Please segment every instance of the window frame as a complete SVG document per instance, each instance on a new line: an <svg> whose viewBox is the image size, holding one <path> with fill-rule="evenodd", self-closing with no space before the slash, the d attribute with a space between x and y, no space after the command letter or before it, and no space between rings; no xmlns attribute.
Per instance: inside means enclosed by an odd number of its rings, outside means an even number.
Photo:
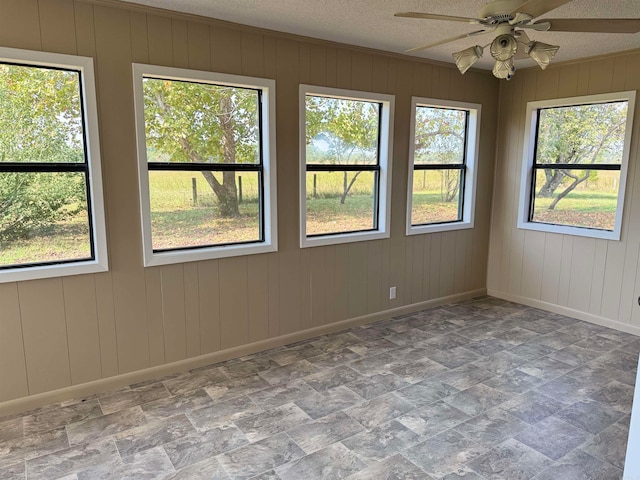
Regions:
<svg viewBox="0 0 640 480"><path fill-rule="evenodd" d="M33 172L56 171L73 171L85 173L87 209L90 247L93 259L74 259L25 264L0 268L0 283L68 276L104 272L108 271L108 259L101 165L97 104L93 58L55 53L0 47L0 63L31 67L39 67L78 72L84 139L85 160L82 169L75 164L64 165L54 164L48 167L42 163L35 163L13 171Z"/></svg>
<svg viewBox="0 0 640 480"><path fill-rule="evenodd" d="M133 75L137 146L138 152L138 173L143 249L144 267L273 252L277 251L277 196L276 183L275 80L206 71L133 63ZM230 168L228 164L204 164L211 168L204 168L199 164L176 164L175 168L170 166L149 169L147 157L144 109L143 81L145 77L184 82L201 83L257 90L259 94L259 110L261 163L249 168L239 163ZM262 240L203 246L189 246L159 250L153 250L150 203L149 171L160 170L195 170L199 171L248 170L262 172L260 208L261 214L260 227Z"/></svg>
<svg viewBox="0 0 640 480"><path fill-rule="evenodd" d="M622 220L632 134L636 91L625 91L536 101L527 103L522 160L517 228L521 229L619 241L621 236ZM539 111L548 108L566 107L604 103L612 103L618 101L628 101L624 143L620 167L620 178L616 210L614 229L610 231L586 227L552 224L531 221L531 210L533 206L535 157L537 148L537 138ZM583 166L580 170L584 169L583 164L575 164Z"/></svg>
<svg viewBox="0 0 640 480"><path fill-rule="evenodd" d="M480 135L480 127L482 104L420 97L412 97L411 104L410 134L409 143L409 165L407 199L406 236L412 235L469 229L474 227L476 193ZM415 158L415 141L416 115L418 107L424 107L465 111L466 115L465 143L464 162L461 167L441 164L418 165L416 169ZM446 168L460 170L462 176L460 188L461 214L461 220L412 225L413 187L415 170L428 170Z"/></svg>
<svg viewBox="0 0 640 480"><path fill-rule="evenodd" d="M300 226L300 247L303 248L356 242L386 238L390 238L391 192L391 183L393 144L393 133L395 106L395 96L393 95L303 84L299 85L299 115L300 125L299 147L300 169L299 184ZM309 170L306 161L306 96L314 96L375 103L380 104L379 115L377 165L355 165L314 166ZM306 176L308 171L377 171L374 212L377 225L372 229L307 236L306 225Z"/></svg>

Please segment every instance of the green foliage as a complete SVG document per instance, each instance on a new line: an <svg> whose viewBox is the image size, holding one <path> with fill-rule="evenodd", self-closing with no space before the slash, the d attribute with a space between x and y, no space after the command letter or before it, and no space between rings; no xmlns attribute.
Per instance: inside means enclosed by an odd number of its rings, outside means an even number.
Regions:
<svg viewBox="0 0 640 480"><path fill-rule="evenodd" d="M84 153L78 73L51 69L1 64L0 72L0 162L53 162L68 163L84 161ZM23 238L32 231L49 225L56 221L71 217L86 208L84 175L67 173L0 173L0 240Z"/></svg>
<svg viewBox="0 0 640 480"><path fill-rule="evenodd" d="M36 230L50 226L56 221L72 217L86 209L84 175L75 173L7 173L0 175L0 240L8 241L27 237Z"/></svg>
<svg viewBox="0 0 640 480"><path fill-rule="evenodd" d="M306 162L337 164L374 164L377 160L379 117L379 105L375 103L355 100L347 100L315 96L306 96L306 140L308 151L313 154Z"/></svg>
<svg viewBox="0 0 640 480"><path fill-rule="evenodd" d="M145 78L143 84L145 112L145 129L149 160L155 161L215 163L257 163L259 159L259 130L258 107L259 98L257 90L190 82Z"/></svg>
<svg viewBox="0 0 640 480"><path fill-rule="evenodd" d="M609 103L541 109L540 113L537 152L537 163L619 163L624 141L627 106L626 102Z"/></svg>

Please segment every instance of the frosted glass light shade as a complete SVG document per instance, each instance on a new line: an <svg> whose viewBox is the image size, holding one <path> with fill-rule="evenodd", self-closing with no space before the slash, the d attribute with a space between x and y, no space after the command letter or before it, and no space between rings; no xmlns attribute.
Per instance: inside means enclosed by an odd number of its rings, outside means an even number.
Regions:
<svg viewBox="0 0 640 480"><path fill-rule="evenodd" d="M459 52L456 52L451 55L455 58L456 65L461 73L464 74L478 59L482 57L483 53L483 47L477 45L468 48Z"/></svg>
<svg viewBox="0 0 640 480"><path fill-rule="evenodd" d="M559 46L550 45L542 42L533 41L526 45L525 51L529 56L531 58L537 62L540 67L544 70L549 64L555 55L559 48Z"/></svg>
<svg viewBox="0 0 640 480"><path fill-rule="evenodd" d="M509 80L515 72L515 68L512 57L505 61L497 60L492 71L493 74L496 78Z"/></svg>

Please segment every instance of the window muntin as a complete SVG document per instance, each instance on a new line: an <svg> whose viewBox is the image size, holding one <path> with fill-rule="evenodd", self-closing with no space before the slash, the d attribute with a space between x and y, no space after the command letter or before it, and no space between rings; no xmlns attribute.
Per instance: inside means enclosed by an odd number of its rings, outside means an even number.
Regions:
<svg viewBox="0 0 640 480"><path fill-rule="evenodd" d="M392 96L301 85L301 246L323 245L387 237L388 233L389 163L391 112Z"/></svg>
<svg viewBox="0 0 640 480"><path fill-rule="evenodd" d="M529 103L527 111L528 134L525 140L525 154L518 226L524 228L600 238L619 239L620 235L622 208L635 96L635 92L618 93Z"/></svg>
<svg viewBox="0 0 640 480"><path fill-rule="evenodd" d="M97 272L107 270L107 261L97 128L97 119L92 59L88 58L4 48L0 48L0 122L3 126L0 138L0 282Z"/></svg>
<svg viewBox="0 0 640 480"><path fill-rule="evenodd" d="M473 227L473 206L475 195L476 158L477 152L480 105L414 97L412 101L413 110L410 147L411 165L409 176L407 224L407 234L416 234Z"/></svg>
<svg viewBox="0 0 640 480"><path fill-rule="evenodd" d="M274 116L272 108L275 84L270 80L135 64L134 69L136 80L136 104L139 150L139 162L145 266L274 251L276 247L275 218L275 180L273 164Z"/></svg>

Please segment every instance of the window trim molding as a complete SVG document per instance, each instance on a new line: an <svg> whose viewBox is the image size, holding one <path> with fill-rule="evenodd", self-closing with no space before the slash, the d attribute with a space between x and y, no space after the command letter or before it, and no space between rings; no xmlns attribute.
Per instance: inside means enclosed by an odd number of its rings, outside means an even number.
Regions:
<svg viewBox="0 0 640 480"><path fill-rule="evenodd" d="M262 78L145 64L132 63L138 162L138 178L143 250L143 262L145 267L274 252L278 250L277 213L276 144L275 80ZM262 129L263 179L264 239L260 242L243 243L214 246L194 247L154 252L152 242L149 182L146 149L143 85L143 76L177 81L196 82L261 90L262 112Z"/></svg>
<svg viewBox="0 0 640 480"><path fill-rule="evenodd" d="M81 56L0 47L0 63L19 63L27 66L60 68L80 72L79 79L81 88L86 156L88 175L89 195L87 199L93 243L94 258L89 260L69 260L58 263L10 268L0 270L0 283L106 272L109 266L107 245L106 224L102 175L96 89L93 58Z"/></svg>
<svg viewBox="0 0 640 480"><path fill-rule="evenodd" d="M636 94L635 90L616 92L527 102L523 149L523 154L521 166L520 191L517 224L517 228L522 229L609 240L619 241L621 237L623 212L632 134ZM614 230L601 230L590 228L565 225L556 225L529 221L529 212L532 189L532 176L536 143L537 115L539 109L613 102L616 101L628 101L625 135L620 172L620 179L615 218Z"/></svg>
<svg viewBox="0 0 640 480"><path fill-rule="evenodd" d="M393 142L394 126L395 100L394 95L304 84L299 84L299 168L300 248L341 244L380 239L389 238L390 233ZM377 229L363 231L329 234L318 236L307 237L306 228L306 176L307 172L306 157L306 95L330 97L338 99L363 101L381 104L381 108L379 128L379 169L378 222Z"/></svg>
<svg viewBox="0 0 640 480"><path fill-rule="evenodd" d="M470 229L474 227L478 163L480 142L480 130L482 105L476 103L420 97L411 97L411 110L409 140L409 166L407 190L406 235L413 235ZM415 147L415 133L416 111L419 106L460 110L468 112L467 135L465 150L465 181L463 203L462 219L457 221L419 225L412 225L412 211Z"/></svg>

